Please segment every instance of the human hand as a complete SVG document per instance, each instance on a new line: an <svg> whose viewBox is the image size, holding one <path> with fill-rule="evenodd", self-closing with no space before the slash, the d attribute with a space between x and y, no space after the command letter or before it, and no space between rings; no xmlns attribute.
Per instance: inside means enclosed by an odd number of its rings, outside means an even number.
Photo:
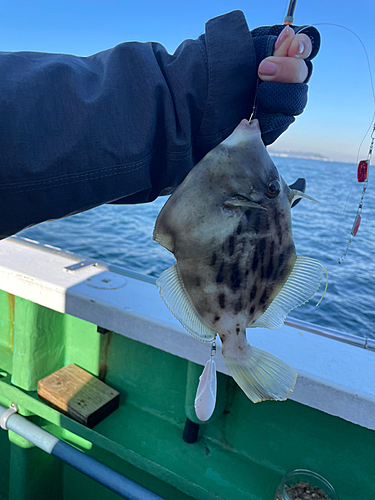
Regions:
<svg viewBox="0 0 375 500"><path fill-rule="evenodd" d="M258 64L258 74L260 79L254 99L255 109L254 117L259 120L262 133L262 138L265 145L272 144L294 121L296 116L302 113L307 103L308 82L311 76L313 68L311 60L317 55L320 45L320 35L316 28L309 26L302 26L286 27L279 25L255 28L251 32ZM264 63L274 62L277 66L277 71L272 75L266 75L264 69ZM303 33L294 34L303 29Z"/></svg>
<svg viewBox="0 0 375 500"><path fill-rule="evenodd" d="M284 83L301 83L305 81L308 75L308 69L304 59L308 58L312 51L312 46L310 38L304 34L295 34L294 30L287 25L280 34L275 42L273 55L264 59L260 64L258 68L258 75L261 80L266 81L270 81Z"/></svg>

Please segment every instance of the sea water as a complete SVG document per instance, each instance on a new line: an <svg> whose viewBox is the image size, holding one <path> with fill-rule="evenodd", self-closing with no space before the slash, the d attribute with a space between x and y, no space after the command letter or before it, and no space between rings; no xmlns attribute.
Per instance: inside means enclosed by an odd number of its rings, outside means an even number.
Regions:
<svg viewBox="0 0 375 500"><path fill-rule="evenodd" d="M364 202L361 226L343 263L339 265L338 260L346 247L363 187L356 180L356 166L352 164L280 157L273 157L278 169L289 185L299 177L307 178L307 193L318 200L320 204L303 199L292 211L294 240L298 254L318 259L327 269L329 278L328 289L320 305L315 307L324 289L324 285L313 300L291 312L290 316L306 321L364 337L375 338L375 188L371 184L371 176ZM106 205L62 220L47 222L23 231L20 235L90 257L157 277L163 270L175 263L173 255L152 240L152 233L156 218L167 198L162 197L152 203L137 205Z"/></svg>

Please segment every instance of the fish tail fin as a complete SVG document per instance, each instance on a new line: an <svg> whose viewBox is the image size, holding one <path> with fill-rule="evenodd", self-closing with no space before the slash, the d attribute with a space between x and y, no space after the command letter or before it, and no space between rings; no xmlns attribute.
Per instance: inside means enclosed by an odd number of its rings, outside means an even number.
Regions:
<svg viewBox="0 0 375 500"><path fill-rule="evenodd" d="M246 355L236 356L231 356L225 355L225 349L223 349L223 354L228 370L236 382L245 393L250 400L255 403L266 400L274 400L281 401L286 400L289 395L293 390L297 379L297 372L286 363L273 355L260 349L247 345L245 352Z"/></svg>

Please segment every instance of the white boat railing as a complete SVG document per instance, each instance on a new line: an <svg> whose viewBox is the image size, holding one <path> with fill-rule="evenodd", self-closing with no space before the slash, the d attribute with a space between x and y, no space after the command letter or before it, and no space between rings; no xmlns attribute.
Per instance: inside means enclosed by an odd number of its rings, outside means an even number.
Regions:
<svg viewBox="0 0 375 500"><path fill-rule="evenodd" d="M375 340L367 337L361 337L351 334L344 332L338 331L318 325L307 322L300 320L294 318L288 317L285 324L308 332L348 344L375 352Z"/></svg>
<svg viewBox="0 0 375 500"><path fill-rule="evenodd" d="M128 269L98 260L85 257L81 255L46 244L41 243L30 239L17 236L13 236L8 239L20 244L36 248L68 258L77 262L77 264L71 265L64 268L67 272L76 272L84 267L93 266L112 272L152 284L156 284L156 278ZM367 337L363 337L332 329L300 320L289 316L285 322L286 325L324 337L375 352L375 339Z"/></svg>

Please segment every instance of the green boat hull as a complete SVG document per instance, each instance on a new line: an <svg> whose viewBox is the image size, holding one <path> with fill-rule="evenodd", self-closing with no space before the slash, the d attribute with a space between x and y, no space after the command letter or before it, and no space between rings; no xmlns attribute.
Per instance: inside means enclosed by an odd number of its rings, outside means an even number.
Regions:
<svg viewBox="0 0 375 500"><path fill-rule="evenodd" d="M98 333L97 325L52 310L4 292L0 292L0 405L7 406L16 401L22 414L36 424L167 499L228 500L273 500L276 488L284 473L295 468L305 468L320 473L332 483L342 500L370 499L375 496L374 465L375 432L293 401L252 404L228 375L218 374L218 404L213 416L206 425L201 425L197 442L188 445L182 438L186 417L194 421L193 404L196 381L202 367L187 360L112 332ZM114 499L118 496L11 432L0 431L0 500L72 500L85 498L105 500ZM39 379L70 363L74 363L102 379L121 394L120 407L93 429L89 429L49 407L38 398L36 390Z"/></svg>

